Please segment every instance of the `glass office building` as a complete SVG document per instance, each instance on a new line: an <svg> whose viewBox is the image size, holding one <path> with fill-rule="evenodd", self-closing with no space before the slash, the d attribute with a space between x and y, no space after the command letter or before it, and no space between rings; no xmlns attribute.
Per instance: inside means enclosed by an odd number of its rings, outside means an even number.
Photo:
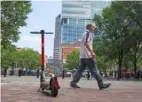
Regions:
<svg viewBox="0 0 142 102"><path fill-rule="evenodd" d="M93 20L95 12L97 14L101 14L103 8L108 6L111 3L107 1L62 1L62 11L61 16L62 14L61 27L61 43L67 43L69 44L77 42L80 38L81 40L82 35L85 31L86 29L86 25L90 23L94 23Z"/></svg>
<svg viewBox="0 0 142 102"><path fill-rule="evenodd" d="M92 20L82 19L68 18L64 18L62 22L62 43L74 43L80 39L85 30L86 24L92 23Z"/></svg>

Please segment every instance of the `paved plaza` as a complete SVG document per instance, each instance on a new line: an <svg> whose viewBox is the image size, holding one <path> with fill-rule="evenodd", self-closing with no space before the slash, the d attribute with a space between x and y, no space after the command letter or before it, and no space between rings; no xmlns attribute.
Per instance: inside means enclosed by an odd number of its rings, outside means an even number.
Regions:
<svg viewBox="0 0 142 102"><path fill-rule="evenodd" d="M73 89L69 87L69 83L71 80L71 78L67 78L63 79L59 78L59 81L61 88L59 91L59 95L55 98L51 97L49 92L37 92L37 91L39 87L39 79L38 79L34 76L24 76L20 77L14 76L10 76L6 77L1 77L1 98L2 102L142 102L142 81L124 81L106 80L107 79L104 80L106 83L111 81L112 85L109 89L99 91L95 80L91 79L92 80L87 80L86 78L82 78L79 84L82 88L80 89Z"/></svg>

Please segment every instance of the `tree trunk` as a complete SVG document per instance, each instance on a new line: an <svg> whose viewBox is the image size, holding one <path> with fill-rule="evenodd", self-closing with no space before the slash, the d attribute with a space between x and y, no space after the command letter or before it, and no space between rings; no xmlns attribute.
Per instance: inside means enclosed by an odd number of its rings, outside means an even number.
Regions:
<svg viewBox="0 0 142 102"><path fill-rule="evenodd" d="M135 61L134 66L134 70L136 76L137 68L137 61Z"/></svg>
<svg viewBox="0 0 142 102"><path fill-rule="evenodd" d="M118 57L119 55L118 64L118 75L117 80L120 80L121 79L121 75L122 63L123 55L122 51L120 51Z"/></svg>
<svg viewBox="0 0 142 102"><path fill-rule="evenodd" d="M122 63L122 59L119 59L118 65L119 65L118 69L119 67L118 71L118 75L117 80L120 80L121 79L121 75Z"/></svg>
<svg viewBox="0 0 142 102"><path fill-rule="evenodd" d="M127 63L125 61L124 67L125 67L124 71L127 71L129 68Z"/></svg>
<svg viewBox="0 0 142 102"><path fill-rule="evenodd" d="M135 52L134 61L134 68L135 74L136 76L137 66L137 49L136 47L134 54Z"/></svg>
<svg viewBox="0 0 142 102"><path fill-rule="evenodd" d="M134 64L133 62L134 66L134 71L136 76L137 68L137 60L138 62L137 55L139 47L139 45L136 41L135 43L133 51L134 49Z"/></svg>

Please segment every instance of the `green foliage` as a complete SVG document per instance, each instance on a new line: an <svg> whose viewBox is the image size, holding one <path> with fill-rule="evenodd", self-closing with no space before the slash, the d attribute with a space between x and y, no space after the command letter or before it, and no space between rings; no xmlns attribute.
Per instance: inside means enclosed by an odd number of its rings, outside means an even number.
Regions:
<svg viewBox="0 0 142 102"><path fill-rule="evenodd" d="M65 64L64 67L71 70L74 69L79 66L80 57L79 56L79 51L75 50L73 52L67 56L67 59Z"/></svg>
<svg viewBox="0 0 142 102"><path fill-rule="evenodd" d="M123 65L127 67L126 63L132 64L131 63L131 61L134 65L134 68L136 72L137 66L137 62L138 64L141 58L142 52L141 46L142 42L142 19L142 2L140 1L119 1L114 1L111 6L104 9L103 12L102 16L96 15L95 14L94 21L95 21L98 28L97 29L97 37L94 39L99 38L98 42L96 43L99 45L94 45L95 51L97 55L101 58L105 58L107 60L106 64L109 61L118 63L119 67L119 75L120 75Z"/></svg>
<svg viewBox="0 0 142 102"><path fill-rule="evenodd" d="M26 20L28 17L27 15L32 11L31 6L31 2L29 1L2 1L1 4L1 57L2 61L1 62L2 68L6 67L11 66L12 62L11 61L12 57L11 57L13 52L16 47L11 43L16 42L19 40L19 33L20 35L19 28L25 26L26 26Z"/></svg>
<svg viewBox="0 0 142 102"><path fill-rule="evenodd" d="M12 63L11 60L11 56L13 51L14 53L16 46L9 44L7 45L9 45L8 48L10 49L6 50L8 49L1 49L1 53L2 51L1 56L1 67L4 68L8 68L9 65L10 67Z"/></svg>
<svg viewBox="0 0 142 102"><path fill-rule="evenodd" d="M16 67L30 69L35 69L40 67L41 63L41 58L40 54L36 51L34 51L33 49L25 48L21 49L23 48L15 50L14 50L11 52L6 52L8 56L5 56L2 60L2 68L6 67L4 66L8 67L12 67L14 63L15 68Z"/></svg>
<svg viewBox="0 0 142 102"><path fill-rule="evenodd" d="M2 45L5 46L5 43L9 41L10 42L17 42L19 38L19 33L20 35L19 28L25 26L26 26L26 21L24 21L28 18L27 15L28 14L31 12L31 2L29 1L2 1L1 4L1 31Z"/></svg>

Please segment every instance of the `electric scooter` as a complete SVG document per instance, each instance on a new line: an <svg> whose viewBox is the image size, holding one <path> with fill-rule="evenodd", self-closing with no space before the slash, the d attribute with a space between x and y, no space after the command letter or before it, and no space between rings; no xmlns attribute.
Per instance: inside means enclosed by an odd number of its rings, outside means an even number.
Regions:
<svg viewBox="0 0 142 102"><path fill-rule="evenodd" d="M51 92L51 96L56 97L58 95L58 91L60 87L58 83L57 77L56 76L52 76L49 81L45 79L45 71L44 73L45 66L44 68L45 62L44 47L44 34L54 34L51 32L46 32L43 30L42 30L39 32L35 31L37 32L29 32L32 34L41 34L41 59L42 63L41 64L42 66L41 67L42 71L41 72L40 83L40 87L38 91L40 91L40 89L45 90L50 90Z"/></svg>
<svg viewBox="0 0 142 102"><path fill-rule="evenodd" d="M40 87L38 91L40 91L42 88L42 91L46 90L50 90L51 91L51 95L52 97L56 97L58 95L58 91L60 88L57 77L52 74L51 78L49 79L51 80L47 80L45 79L45 75L44 71L41 71L40 83Z"/></svg>

